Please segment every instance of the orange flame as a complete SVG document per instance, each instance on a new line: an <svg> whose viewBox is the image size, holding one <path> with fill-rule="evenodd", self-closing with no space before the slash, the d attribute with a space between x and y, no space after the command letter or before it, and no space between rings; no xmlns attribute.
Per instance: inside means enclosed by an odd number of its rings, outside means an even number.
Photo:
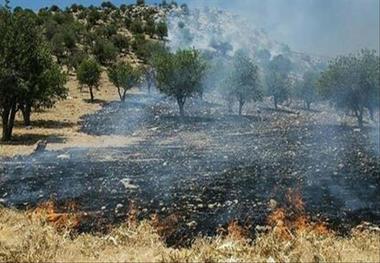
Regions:
<svg viewBox="0 0 380 263"><path fill-rule="evenodd" d="M268 217L268 222L273 228L275 234L280 238L287 240L294 238L294 234L311 233L319 235L326 235L331 232L324 223L311 223L309 217L305 213L305 204L299 191L292 191L289 189L286 195L287 202L288 202L286 211L284 208L279 208L272 212Z"/></svg>
<svg viewBox="0 0 380 263"><path fill-rule="evenodd" d="M82 218L83 218L83 214L76 212L78 208L77 204L73 202L67 202L63 207L70 212L57 212L57 207L54 201L51 200L40 204L35 208L33 210L29 211L28 215L31 220L42 220L46 221L54 226L58 231L64 230L71 229L69 230L75 229L79 226Z"/></svg>

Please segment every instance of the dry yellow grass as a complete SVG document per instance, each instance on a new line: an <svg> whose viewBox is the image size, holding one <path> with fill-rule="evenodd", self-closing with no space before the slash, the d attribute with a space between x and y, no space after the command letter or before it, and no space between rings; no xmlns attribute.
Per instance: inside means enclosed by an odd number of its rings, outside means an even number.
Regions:
<svg viewBox="0 0 380 263"><path fill-rule="evenodd" d="M79 132L80 127L79 123L81 116L98 111L101 107L102 103L118 100L117 90L108 80L105 72L103 72L100 88L95 94L95 98L98 99L98 103L87 103L89 96L86 89L81 91L75 77L71 77L67 84L69 92L67 99L57 103L54 108L39 112L32 113L32 129L27 129L22 125L20 112L18 115L16 126L14 129L14 141L6 144L0 143L0 156L8 156L23 155L32 153L35 143L39 140L44 139L49 142L48 147L49 150L57 150L69 147L104 147L116 145L126 145L136 140L132 138L120 136L92 136ZM137 92L136 89L131 92Z"/></svg>
<svg viewBox="0 0 380 263"><path fill-rule="evenodd" d="M225 237L201 238L195 241L191 248L181 249L168 248L161 240L154 228L147 222L142 222L136 226L131 226L127 224L116 227L109 235L94 235L86 234L71 238L64 232L58 233L53 227L42 220L31 219L25 213L2 208L0 212L0 261L9 262L129 262L225 262L315 262L323 261L328 262L380 262L380 232L361 231L355 230L350 237L343 238L330 234L319 236L307 231L300 233L290 240L281 239L273 232L259 236L255 241L249 242L240 238L236 240L236 235L231 234Z"/></svg>

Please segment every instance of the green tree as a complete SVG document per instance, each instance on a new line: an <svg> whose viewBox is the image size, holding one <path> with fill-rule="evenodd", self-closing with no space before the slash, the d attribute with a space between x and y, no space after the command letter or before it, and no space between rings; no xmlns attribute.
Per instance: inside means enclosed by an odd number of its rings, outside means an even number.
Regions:
<svg viewBox="0 0 380 263"><path fill-rule="evenodd" d="M106 65L115 60L118 54L118 50L111 41L101 38L97 38L95 42L95 44L92 51L99 63L103 65Z"/></svg>
<svg viewBox="0 0 380 263"><path fill-rule="evenodd" d="M366 108L369 112L372 119L373 116L373 111L375 107L379 107L379 95L380 89L379 85L380 71L380 61L378 56L375 51L363 50L357 54L353 54L345 56L341 56L336 58L321 75L319 83L319 91L322 96L330 100L336 108L354 112L360 127L362 127L365 110Z"/></svg>
<svg viewBox="0 0 380 263"><path fill-rule="evenodd" d="M318 87L319 73L318 73L314 71L308 71L304 73L302 81L300 82L298 87L297 92L298 97L302 99L304 102L305 108L310 111L311 103L312 103L316 101L318 96Z"/></svg>
<svg viewBox="0 0 380 263"><path fill-rule="evenodd" d="M239 104L239 115L241 115L244 104L247 102L260 100L262 97L262 93L260 89L260 83L258 67L242 50L236 52L233 59L233 69L231 74L226 82L229 87L228 94L234 98L236 98Z"/></svg>
<svg viewBox="0 0 380 263"><path fill-rule="evenodd" d="M132 67L131 65L123 62L122 62L115 65L108 70L108 76L110 80L116 87L121 101L124 102L126 98L126 94L128 90L129 90L135 86L140 83L142 74L140 69Z"/></svg>
<svg viewBox="0 0 380 263"><path fill-rule="evenodd" d="M278 55L270 61L266 75L266 82L268 95L273 97L275 109L278 109L278 104L283 102L288 99L290 91L290 83L289 74L291 70L291 61L287 58L282 55Z"/></svg>
<svg viewBox="0 0 380 263"><path fill-rule="evenodd" d="M160 22L158 22L156 26L156 33L160 39L164 39L168 34L168 28L166 22L162 21Z"/></svg>
<svg viewBox="0 0 380 263"><path fill-rule="evenodd" d="M94 102L94 96L93 89L98 89L99 87L100 78L101 74L101 69L97 62L93 59L85 59L80 65L77 72L77 76L78 80L81 85L86 85L89 89L91 102Z"/></svg>
<svg viewBox="0 0 380 263"><path fill-rule="evenodd" d="M145 5L145 0L136 0L136 5L141 6Z"/></svg>
<svg viewBox="0 0 380 263"><path fill-rule="evenodd" d="M156 72L157 88L163 93L176 99L178 104L181 116L184 117L184 106L186 99L197 93L201 93L202 89L202 85L201 84L207 67L199 52L200 51L190 49L188 50L180 50L175 53L161 52L155 57L153 62Z"/></svg>
<svg viewBox="0 0 380 263"><path fill-rule="evenodd" d="M29 12L23 12L11 13L9 9L4 8L0 10L0 41L0 114L2 118L2 128L3 126L2 140L7 141L11 139L16 112L22 108L24 115L24 119L28 125L30 121L31 107L48 107L53 105L57 100L65 97L66 91L64 87L65 77L60 71L59 67L53 62L51 54L43 37L35 15Z"/></svg>

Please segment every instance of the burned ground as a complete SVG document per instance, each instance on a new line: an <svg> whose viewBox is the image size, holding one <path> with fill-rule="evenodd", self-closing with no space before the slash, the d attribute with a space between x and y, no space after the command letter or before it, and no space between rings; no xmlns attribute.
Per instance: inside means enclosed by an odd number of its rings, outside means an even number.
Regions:
<svg viewBox="0 0 380 263"><path fill-rule="evenodd" d="M235 219L252 227L252 233L256 225L264 225L272 208L268 204L272 198L280 206L287 206L286 196L289 191L299 191L305 203L305 211L314 221L323 220L336 230L343 231L362 221L380 224L380 159L377 151L379 146L373 138L373 128L359 129L318 120L320 113L267 111L264 106L260 111L252 110L252 115L239 117L226 113L221 105L195 101L188 102L188 117L180 120L176 115L176 110L167 99L144 96L131 96L124 105L115 102L107 105L96 114L85 116L82 121L82 131L97 135L120 134L140 137L139 142L127 147L89 148L72 148L62 151L41 153L26 157L19 157L2 161L4 165L0 172L0 196L6 205L20 207L33 206L39 202L53 199L62 204L68 200L74 200L83 210L107 223L117 223L125 220L131 207L135 208L140 218L149 218L156 213L162 218L172 218L176 229L168 238L169 243L177 243L201 233L210 235L215 234L218 228ZM83 224L83 230L90 230L91 223Z"/></svg>

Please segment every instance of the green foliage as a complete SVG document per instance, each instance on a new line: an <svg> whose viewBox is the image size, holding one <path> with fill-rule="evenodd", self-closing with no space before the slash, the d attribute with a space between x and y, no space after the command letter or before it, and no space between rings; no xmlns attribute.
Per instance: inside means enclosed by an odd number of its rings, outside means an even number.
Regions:
<svg viewBox="0 0 380 263"><path fill-rule="evenodd" d="M112 43L118 48L120 52L124 50L129 48L129 42L127 37L123 35L119 34L115 34L117 35L113 35L111 38Z"/></svg>
<svg viewBox="0 0 380 263"><path fill-rule="evenodd" d="M160 39L164 39L168 34L168 28L166 23L162 21L160 22L156 25L156 33Z"/></svg>
<svg viewBox="0 0 380 263"><path fill-rule="evenodd" d="M81 85L86 85L89 89L91 98L91 102L93 102L94 101L93 88L98 88L101 74L101 69L97 62L93 59L87 59L83 61L82 62L77 71L77 76L78 80Z"/></svg>
<svg viewBox="0 0 380 263"><path fill-rule="evenodd" d="M310 105L317 100L318 96L318 90L317 92L318 87L319 73L318 73L314 71L306 71L303 76L303 80L299 83L298 84L297 90L296 92L298 97L302 99L307 109L310 110Z"/></svg>
<svg viewBox="0 0 380 263"><path fill-rule="evenodd" d="M16 112L20 109L23 111L25 123L29 126L32 107L36 108L45 107L51 107L56 101L65 97L67 91L64 86L66 80L65 76L61 73L60 69L54 62L47 44L42 35L37 16L28 11L19 11L15 13L11 13L8 9L0 9L0 33L2 37L0 40L0 114L2 118L3 126L3 140L11 140L12 131Z"/></svg>
<svg viewBox="0 0 380 263"><path fill-rule="evenodd" d="M135 34L140 34L144 33L143 23L140 19L136 19L131 23L130 28L130 30Z"/></svg>
<svg viewBox="0 0 380 263"><path fill-rule="evenodd" d="M200 51L190 49L188 50L180 50L175 53L161 52L154 57L153 64L156 70L157 87L163 93L176 99L179 107L181 116L184 116L184 106L186 99L198 93L202 93L202 80L205 74L207 67L199 52Z"/></svg>
<svg viewBox="0 0 380 263"><path fill-rule="evenodd" d="M291 84L289 76L290 71L292 66L290 60L282 55L278 55L271 60L268 66L268 69L266 74L266 78L267 92L269 96L273 96L275 108L277 109L279 103L281 103L288 99L290 92L290 88Z"/></svg>
<svg viewBox="0 0 380 263"><path fill-rule="evenodd" d="M145 0L136 0L136 5L141 6L145 5Z"/></svg>
<svg viewBox="0 0 380 263"><path fill-rule="evenodd" d="M98 21L99 19L100 21L101 16L99 12L97 11L99 10L93 9L89 9L89 11L87 17L87 21L90 26L96 25Z"/></svg>
<svg viewBox="0 0 380 263"><path fill-rule="evenodd" d="M239 103L239 115L241 115L243 106L246 102L255 101L262 99L262 92L260 88L260 81L258 67L242 50L238 50L235 54L233 58L233 68L230 76L225 82L228 88L227 93L228 97L236 98Z"/></svg>
<svg viewBox="0 0 380 263"><path fill-rule="evenodd" d="M118 93L121 101L124 102L126 97L126 92L134 86L135 86L140 83L142 75L141 69L132 67L131 65L123 62L116 64L108 70L108 76L111 82L115 85L118 90Z"/></svg>
<svg viewBox="0 0 380 263"><path fill-rule="evenodd" d="M379 101L380 97L379 93L380 89L379 81L380 75L380 61L378 56L375 51L363 50L357 54L353 54L346 56L341 56L332 61L328 67L329 68L322 73L319 83L319 91L322 96L330 100L338 109L349 110L354 112L358 120L359 127L363 125L363 118L364 110L367 108L372 118L374 108L378 108L380 103Z"/></svg>
<svg viewBox="0 0 380 263"><path fill-rule="evenodd" d="M115 60L118 54L118 50L111 41L102 38L98 38L95 42L95 44L92 51L99 63L103 64L101 65L106 65Z"/></svg>

